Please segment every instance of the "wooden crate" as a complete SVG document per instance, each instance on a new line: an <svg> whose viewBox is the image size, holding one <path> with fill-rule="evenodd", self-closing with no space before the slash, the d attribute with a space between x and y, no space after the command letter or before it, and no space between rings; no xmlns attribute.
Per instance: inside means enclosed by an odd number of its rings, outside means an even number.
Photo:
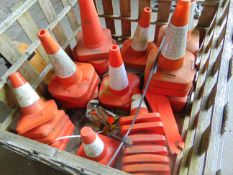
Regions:
<svg viewBox="0 0 233 175"><path fill-rule="evenodd" d="M44 91L40 87L46 86L45 77L52 68L49 62L49 57L43 49L36 35L39 29L28 10L35 4L39 5L48 23L47 29L52 32L62 47L70 54L71 48L70 43L80 29L80 25L75 14L76 0L60 0L64 8L57 14L50 0L27 0L18 4L12 9L12 13L5 21L0 24L0 54L12 65L0 79L0 144L4 147L24 156L34 159L57 169L73 174L128 174L118 170L108 167L99 164L51 147L20 136L13 133L10 127L14 122L18 115L18 108L11 90L7 83L7 77L12 73L19 70L23 75L42 96ZM221 160L222 144L224 137L224 128L226 124L228 114L227 91L228 93L227 83L233 72L229 49L230 43L229 37L232 33L232 19L228 18L233 10L233 3L229 0L207 0L203 1L197 1L203 5L203 10L197 24L197 29L201 32L200 51L198 55L198 75L194 83L194 90L191 95L190 107L186 112L184 117L181 122L181 133L185 140L185 147L181 154L176 157L174 161L174 174L216 174L221 172ZM151 0L95 0L97 6L103 7L103 13L99 12L100 18L104 19L108 28L110 29L115 39L120 42L132 35L132 26L138 19L141 9L146 6L150 6ZM15 45L14 41L6 34L8 29L16 22L19 24L30 40L29 46L24 53L20 53ZM154 40L156 40L159 27L167 23L169 18L171 0L159 0L158 10L151 22L152 26L155 31ZM40 72L27 61L36 49L44 60L45 66L41 72ZM66 16L72 31L69 36L65 35L61 20ZM137 6L138 10L138 15L131 16L132 5ZM121 22L120 34L116 29L116 22ZM113 7L117 2L119 9Z"/></svg>

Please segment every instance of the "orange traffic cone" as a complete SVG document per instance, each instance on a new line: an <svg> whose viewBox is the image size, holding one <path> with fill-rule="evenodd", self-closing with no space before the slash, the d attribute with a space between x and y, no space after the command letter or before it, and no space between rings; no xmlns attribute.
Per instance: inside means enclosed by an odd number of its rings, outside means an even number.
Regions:
<svg viewBox="0 0 233 175"><path fill-rule="evenodd" d="M68 133L65 131L69 130L69 134L73 133L74 127L70 121L68 116L62 110L58 110L56 103L52 100L45 102L42 101L38 95L32 88L28 83L22 76L20 73L16 72L9 76L9 80L16 95L17 100L21 108L22 113L17 123L16 129L18 133L26 137L45 143L51 143L51 145L60 149L65 149L68 141L62 143L62 146L52 145L56 142L55 140L57 135L52 135L55 137L51 137L51 133L57 132L62 133L58 136L63 136ZM67 126L67 130L63 130L63 126ZM43 140L47 140L49 142L43 142ZM56 127L62 125L62 128Z"/></svg>
<svg viewBox="0 0 233 175"><path fill-rule="evenodd" d="M194 17L196 4L196 0L192 0L189 16L188 34L187 37L187 48L185 48L196 56L199 49L199 30L198 30L193 27L194 25ZM167 25L163 25L159 30L157 41L157 46L160 46L162 40L164 36L168 26Z"/></svg>
<svg viewBox="0 0 233 175"><path fill-rule="evenodd" d="M131 100L132 98L131 106L131 110L130 115L135 115L137 110L140 103L140 101L142 97L143 96L139 93L135 93L132 97ZM139 114L143 114L148 113L148 110L144 100L143 99L139 112Z"/></svg>
<svg viewBox="0 0 233 175"><path fill-rule="evenodd" d="M48 89L52 96L59 100L65 107L70 108L81 108L86 106L89 100L93 98L95 92L98 87L99 79L92 65L87 63L74 63L70 58L59 45L52 37L47 30L42 29L38 32L38 36L41 42L47 53L52 57L51 62L55 70L55 74L52 79L48 86Z"/></svg>
<svg viewBox="0 0 233 175"><path fill-rule="evenodd" d="M76 154L78 155L89 159L100 163L104 165L107 165L110 160L118 147L120 143L117 141L100 134L96 134L90 127L83 127L81 130L80 135L81 133L82 144L78 149ZM115 165L114 164L114 160L113 163L111 166Z"/></svg>
<svg viewBox="0 0 233 175"><path fill-rule="evenodd" d="M131 97L138 88L139 90L139 83L140 81L138 77L134 74L130 73L126 73L126 71L122 59L119 47L117 45L113 45L110 51L109 62L110 60L109 71L109 76L104 77L99 92L98 97L100 101L104 106L118 108L126 110L129 110L130 108Z"/></svg>
<svg viewBox="0 0 233 175"><path fill-rule="evenodd" d="M30 85L24 78L20 73L16 72L9 76L9 79L17 100L21 109L22 114L21 115L19 120L17 124L17 132L20 134L27 132L27 131L45 123L51 120L55 117L55 112L56 114L57 107L54 101L52 100L45 102L42 101L38 95Z"/></svg>
<svg viewBox="0 0 233 175"><path fill-rule="evenodd" d="M154 43L152 42L148 42L148 32L150 24L151 16L151 12L152 12L151 8L147 7L145 7L142 13L136 30L132 39L129 39L125 41L121 50L122 56L125 63L127 67L134 69L135 69L140 72L143 72L145 68L146 62L148 56L148 52L152 49L156 47Z"/></svg>
<svg viewBox="0 0 233 175"><path fill-rule="evenodd" d="M111 33L109 29L103 28L105 29L102 28L95 8L93 0L81 0L77 1L79 2L81 21L82 32L79 32L76 38L77 40L77 45L74 49L73 52L74 56L77 61L85 62L89 62L90 63L95 67L96 71L100 74L106 73L108 69L108 60L109 50L113 44L114 42L112 39Z"/></svg>
<svg viewBox="0 0 233 175"><path fill-rule="evenodd" d="M192 82L194 78L195 73L194 64L194 55L190 52L186 50L186 43L188 28L189 9L190 5L190 1L184 0L178 0L177 6L173 15L166 34L159 58L158 63L158 68L157 72L153 76L148 89L148 92L164 95L173 96L177 96L181 97L186 96L189 92L192 86ZM149 74L156 57L157 53L157 49L153 49L149 54L147 63L145 71L145 81L147 81Z"/></svg>

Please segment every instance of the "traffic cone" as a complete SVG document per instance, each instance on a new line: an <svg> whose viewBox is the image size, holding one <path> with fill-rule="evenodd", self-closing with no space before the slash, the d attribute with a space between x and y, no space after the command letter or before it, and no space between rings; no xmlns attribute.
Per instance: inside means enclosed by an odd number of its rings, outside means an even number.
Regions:
<svg viewBox="0 0 233 175"><path fill-rule="evenodd" d="M112 39L111 32L110 30L105 28L103 29L101 26L94 4L93 0L79 0L80 13L81 21L82 32L79 32L76 37L77 43L76 47L73 50L73 54L76 60L78 61L91 63L95 68L98 73L101 74L106 73L108 69L108 64L107 66L108 60L109 50L114 43L115 43ZM96 60L100 60L99 61L98 63L92 62Z"/></svg>
<svg viewBox="0 0 233 175"><path fill-rule="evenodd" d="M59 45L52 37L47 30L42 29L38 32L38 36L47 54L51 56L51 62L55 70L55 74L49 84L48 89L52 96L57 99L68 108L72 105L72 108L82 108L86 106L89 100L91 100L95 92L98 87L99 79L92 65L88 63L74 63L70 58Z"/></svg>
<svg viewBox="0 0 233 175"><path fill-rule="evenodd" d="M135 115L137 110L140 103L140 101L142 97L143 96L139 93L135 93L131 98L132 99L131 106L131 110L130 115ZM143 99L139 112L139 114L143 114L148 113L148 110L145 102Z"/></svg>
<svg viewBox="0 0 233 175"><path fill-rule="evenodd" d="M96 134L90 127L83 127L81 130L80 135L81 133L82 144L78 149L76 154L80 156L100 163L104 165L107 165L110 160L118 147L120 143L117 141L105 136L100 134ZM114 160L112 164L111 166L115 165L114 164Z"/></svg>
<svg viewBox="0 0 233 175"><path fill-rule="evenodd" d="M192 0L191 2L191 6L189 16L188 32L187 39L187 45L186 49L190 52L197 56L197 53L199 49L199 38L200 38L199 34L199 30L197 30L194 26L194 19L196 3L196 0ZM163 25L159 30L158 36L156 44L159 47L161 43L167 29L168 25Z"/></svg>
<svg viewBox="0 0 233 175"><path fill-rule="evenodd" d="M138 88L139 90L139 83L140 81L138 77L134 74L130 73L126 73L126 71L122 59L119 47L117 45L113 45L111 49L110 48L109 63L110 61L109 70L109 76L104 77L104 78L101 85L98 96L99 99L101 104L107 107L118 108L125 110L129 110L130 108L131 97Z"/></svg>
<svg viewBox="0 0 233 175"><path fill-rule="evenodd" d="M54 101L52 100L46 101L48 102L43 102L36 92L34 90L30 85L19 72L15 72L9 76L9 79L19 105L21 108L21 115L17 124L17 132L20 134L27 132L27 131L45 123L51 120L55 117L55 112L56 114L57 107Z"/></svg>
<svg viewBox="0 0 233 175"><path fill-rule="evenodd" d="M127 165L122 167L122 170L131 174L140 173L144 174L145 172L145 175L152 174L150 175L154 174L157 174L170 175L170 169L169 165L159 164L138 164L134 165L134 164L132 165Z"/></svg>
<svg viewBox="0 0 233 175"><path fill-rule="evenodd" d="M176 8L169 25L167 33L164 40L164 44L162 47L158 62L158 69L153 76L149 86L148 91L152 94L158 94L162 95L182 97L187 96L190 91L194 77L195 73L194 62L194 55L190 52L186 50L186 41L188 29L188 23L189 13L190 1L184 0L179 0ZM145 71L145 83L148 78L153 64L159 49L153 49L149 54L147 63Z"/></svg>
<svg viewBox="0 0 233 175"><path fill-rule="evenodd" d="M137 28L132 39L129 39L125 41L121 49L122 56L127 68L128 67L137 70L137 72L143 72L145 68L147 58L150 50L156 47L154 43L152 42L148 42L148 32L150 24L151 16L151 12L152 12L151 8L147 7L146 6L143 10L143 11L139 20Z"/></svg>

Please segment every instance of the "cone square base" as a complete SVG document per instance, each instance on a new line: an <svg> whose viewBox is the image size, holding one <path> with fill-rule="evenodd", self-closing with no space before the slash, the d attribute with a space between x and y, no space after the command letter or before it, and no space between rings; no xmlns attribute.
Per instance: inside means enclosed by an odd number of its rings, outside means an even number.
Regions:
<svg viewBox="0 0 233 175"><path fill-rule="evenodd" d="M131 102L131 97L138 88L139 90L139 85L140 81L138 77L134 74L130 73L127 73L129 84L129 90L123 95L118 95L114 94L110 91L109 84L109 76L104 77L104 78L100 87L99 93L98 96L100 103L104 106L111 108L117 108L125 110L130 110Z"/></svg>
<svg viewBox="0 0 233 175"><path fill-rule="evenodd" d="M186 54L184 58L184 65L179 69L175 71L163 71L158 69L156 73L157 74L154 74L150 83L150 85L158 88L162 88L180 91L184 91L188 89L192 84L195 75L194 60L194 55L190 52L186 52ZM151 69L155 60L155 58L157 54L158 49L153 49L149 54L149 55L145 71L145 81L146 81L149 75Z"/></svg>
<svg viewBox="0 0 233 175"><path fill-rule="evenodd" d="M148 52L149 53L151 49L155 49L156 47L156 46L153 42L149 42L146 51L136 51L131 48L132 39L129 39L125 41L121 49L121 51L122 57L127 68L134 69L138 71L139 72L144 72L144 71L146 64L148 56Z"/></svg>
<svg viewBox="0 0 233 175"><path fill-rule="evenodd" d="M87 62L91 64L92 64L96 71L99 75L105 74L108 70L109 68L109 62L108 58L101 58L103 59L99 59L86 61Z"/></svg>
<svg viewBox="0 0 233 175"><path fill-rule="evenodd" d="M120 142L111 138L105 136L100 134L97 135L101 138L100 139L104 142L104 149L106 149L105 154L100 156L96 158L92 158L88 157L87 156L84 151L83 145L80 146L77 151L76 154L80 156L97 162L104 165L107 165L110 160L114 154L120 144ZM111 166L113 166L115 162L114 160L113 163Z"/></svg>
<svg viewBox="0 0 233 175"><path fill-rule="evenodd" d="M123 152L123 155L127 156L128 155L145 154L149 154L162 155L166 156L168 155L168 151L166 147L164 146L149 144L145 145L135 145L130 147L126 147Z"/></svg>
<svg viewBox="0 0 233 175"><path fill-rule="evenodd" d="M44 106L40 112L29 115L21 115L17 123L16 131L21 135L22 135L30 130L42 125L52 120L56 116L54 116L57 110L57 106L54 100L50 100L46 102L44 102Z"/></svg>
<svg viewBox="0 0 233 175"><path fill-rule="evenodd" d="M187 103L188 97L189 96L186 96L182 97L169 97L169 100L171 104L172 108L174 112L178 112L182 111L185 107Z"/></svg>
<svg viewBox="0 0 233 175"><path fill-rule="evenodd" d="M77 61L85 62L89 60L94 60L102 58L108 58L109 56L109 51L111 47L115 42L112 38L111 33L112 32L108 29L103 29L104 36L106 36L102 39L104 40L102 45L100 47L92 49L86 48L83 43L82 38L82 32L79 32L76 37L77 43L76 47L73 50L74 59Z"/></svg>
<svg viewBox="0 0 233 175"><path fill-rule="evenodd" d="M122 159L122 165L137 164L149 164L147 163L154 164L160 164L169 165L169 157L161 155L149 154L136 154L138 155L124 156Z"/></svg>
<svg viewBox="0 0 233 175"><path fill-rule="evenodd" d="M48 86L49 91L52 95L55 98L59 100L64 103L72 104L76 104L75 108L81 108L86 107L86 106L88 102L93 96L97 88L98 88L99 78L92 65L88 63L76 63L77 65L77 75L78 73L80 77L81 76L80 80L78 81L74 84L68 87L63 87L59 82L58 76L54 76Z"/></svg>
<svg viewBox="0 0 233 175"><path fill-rule="evenodd" d="M41 138L36 138L37 141L48 144L53 144L51 143L55 142L56 138L58 138L66 135L66 133L68 133L71 129L74 130L74 126L71 121L70 121L68 116L66 115L53 129L48 135L48 136Z"/></svg>
<svg viewBox="0 0 233 175"><path fill-rule="evenodd" d="M159 134L155 134L145 133L143 132L139 134L133 134L128 136L127 139L129 139L130 143L132 143L133 145L137 145L154 144L164 146L165 146L166 142L166 139L164 135Z"/></svg>
<svg viewBox="0 0 233 175"><path fill-rule="evenodd" d="M33 129L23 134L22 135L26 137L33 138L35 138L46 137L51 131L62 119L65 115L64 111L63 110L59 110L54 113L54 118L48 122Z"/></svg>
<svg viewBox="0 0 233 175"><path fill-rule="evenodd" d="M121 170L132 174L133 172L133 174L137 173L141 173L146 175L159 174L166 175L170 175L170 169L169 165L159 164L135 164L131 165L126 165L121 168Z"/></svg>

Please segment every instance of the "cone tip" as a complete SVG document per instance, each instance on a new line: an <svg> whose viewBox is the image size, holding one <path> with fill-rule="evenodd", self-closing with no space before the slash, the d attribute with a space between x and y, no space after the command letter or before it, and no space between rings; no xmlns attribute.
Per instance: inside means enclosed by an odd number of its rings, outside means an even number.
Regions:
<svg viewBox="0 0 233 175"><path fill-rule="evenodd" d="M8 79L9 79L13 88L17 88L23 85L27 82L22 75L18 72L16 72L12 73L11 75L9 75Z"/></svg>
<svg viewBox="0 0 233 175"><path fill-rule="evenodd" d="M82 142L85 144L89 144L93 142L94 141L96 137L96 133L92 130L92 128L86 126L82 128L80 133L81 135Z"/></svg>
<svg viewBox="0 0 233 175"><path fill-rule="evenodd" d="M59 44L57 42L50 34L48 30L44 29L40 29L37 34L38 38L40 39L41 43L43 46L47 54L55 54L60 48Z"/></svg>
<svg viewBox="0 0 233 175"><path fill-rule="evenodd" d="M151 15L152 9L149 7L145 7L143 10L143 11L139 20L139 26L143 27L144 28L148 28L150 25Z"/></svg>
<svg viewBox="0 0 233 175"><path fill-rule="evenodd" d="M112 45L111 49L110 47L109 63L111 67L116 67L114 68L120 67L123 63L121 55L119 46L117 45Z"/></svg>

